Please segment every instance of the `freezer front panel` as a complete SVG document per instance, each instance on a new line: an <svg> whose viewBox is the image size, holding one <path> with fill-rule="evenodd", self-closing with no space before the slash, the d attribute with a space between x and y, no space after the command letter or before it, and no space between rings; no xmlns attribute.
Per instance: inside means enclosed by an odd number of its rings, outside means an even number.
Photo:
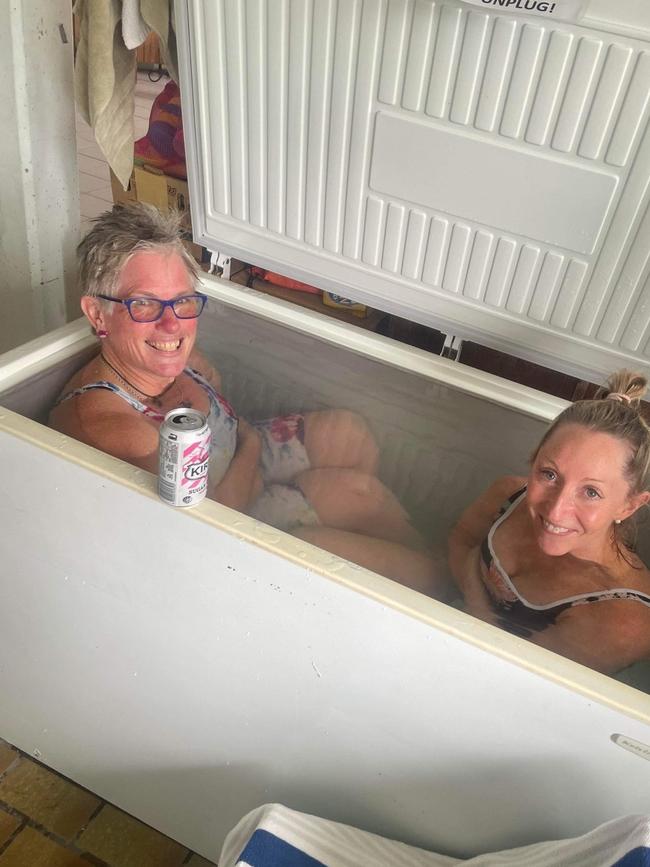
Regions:
<svg viewBox="0 0 650 867"><path fill-rule="evenodd" d="M154 477L4 410L0 419L0 447L6 459L2 481L12 495L1 498L3 584L0 590L0 730L4 739L214 861L225 835L241 816L263 802L278 802L420 846L460 855L582 833L617 815L647 811L648 697L379 577L206 500L193 510L175 510L156 499ZM128 515L115 532L115 515ZM33 482L25 486L25 466Z"/></svg>
<svg viewBox="0 0 650 867"><path fill-rule="evenodd" d="M649 258L650 254L650 137L647 126L650 88L650 29L632 31L621 4L621 26L586 17L581 24L508 13L494 5L404 0L239 3L234 0L187 0L177 6L183 101L195 238L213 250L222 250L371 305L591 379L621 366L646 366L650 358Z"/></svg>

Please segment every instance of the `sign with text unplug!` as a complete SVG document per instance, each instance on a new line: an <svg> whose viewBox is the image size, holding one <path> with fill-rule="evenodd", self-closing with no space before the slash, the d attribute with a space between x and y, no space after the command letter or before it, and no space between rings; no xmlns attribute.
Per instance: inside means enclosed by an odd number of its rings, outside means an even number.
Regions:
<svg viewBox="0 0 650 867"><path fill-rule="evenodd" d="M582 17L587 3L582 0L464 0L464 2L487 9L514 14L519 14L540 16L550 19L566 21L577 21Z"/></svg>

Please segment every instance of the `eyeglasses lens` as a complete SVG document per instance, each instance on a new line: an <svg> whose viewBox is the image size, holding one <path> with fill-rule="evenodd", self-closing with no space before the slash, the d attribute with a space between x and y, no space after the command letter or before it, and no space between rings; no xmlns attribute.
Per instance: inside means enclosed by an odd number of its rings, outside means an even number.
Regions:
<svg viewBox="0 0 650 867"><path fill-rule="evenodd" d="M130 316L137 322L154 322L162 316L165 305L162 301L152 298L133 299L129 306ZM190 319L198 317L202 311L205 299L199 295L192 295L176 299L171 306L176 317L180 319Z"/></svg>
<svg viewBox="0 0 650 867"><path fill-rule="evenodd" d="M204 298L198 294L177 299L173 305L173 310L177 317L182 319L189 318L196 318L202 311L204 303Z"/></svg>
<svg viewBox="0 0 650 867"><path fill-rule="evenodd" d="M129 306L129 312L135 321L142 322L154 321L162 315L163 306L160 301L153 299L135 299Z"/></svg>

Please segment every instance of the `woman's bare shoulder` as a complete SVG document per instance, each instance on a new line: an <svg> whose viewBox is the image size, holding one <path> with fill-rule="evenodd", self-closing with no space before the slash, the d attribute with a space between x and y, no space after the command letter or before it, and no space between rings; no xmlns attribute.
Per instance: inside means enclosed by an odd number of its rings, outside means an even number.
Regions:
<svg viewBox="0 0 650 867"><path fill-rule="evenodd" d="M464 510L451 532L449 542L451 547L459 546L464 549L470 549L481 543L497 515L500 508L509 497L525 485L525 478L517 476L505 476L498 479Z"/></svg>
<svg viewBox="0 0 650 867"><path fill-rule="evenodd" d="M650 596L650 570L647 566L634 551L626 550L624 552L620 552L618 557L620 569L617 571L618 585L628 587L635 590L638 590Z"/></svg>
<svg viewBox="0 0 650 867"><path fill-rule="evenodd" d="M78 388L91 382L101 379L100 366L100 361L101 355L98 353L74 373L61 389L60 396L64 396Z"/></svg>
<svg viewBox="0 0 650 867"><path fill-rule="evenodd" d="M60 432L114 456L149 469L155 468L153 459L158 447L158 432L156 426L145 416L134 412L128 404L108 389L96 389L71 398L53 409L50 414L49 425Z"/></svg>
<svg viewBox="0 0 650 867"><path fill-rule="evenodd" d="M508 475L499 478L493 482L491 486L485 491L481 498L486 503L493 503L497 510L503 503L506 500L518 491L523 490L526 484L526 478L522 476Z"/></svg>
<svg viewBox="0 0 650 867"><path fill-rule="evenodd" d="M98 364L99 354L74 373L61 389L58 395L57 401L51 409L48 418L48 425L61 432L78 438L79 416L84 407L93 406L100 394L99 390L86 392L75 396L75 391L92 382L100 379Z"/></svg>

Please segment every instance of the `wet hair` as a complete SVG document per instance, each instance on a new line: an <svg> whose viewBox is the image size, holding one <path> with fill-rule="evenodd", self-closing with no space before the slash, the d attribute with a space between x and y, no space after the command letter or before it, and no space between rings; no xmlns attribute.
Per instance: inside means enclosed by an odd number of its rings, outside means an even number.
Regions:
<svg viewBox="0 0 650 867"><path fill-rule="evenodd" d="M570 424L578 425L592 431L610 435L626 443L630 449L624 472L633 494L648 490L650 486L650 427L641 414L641 399L647 391L648 381L643 374L622 369L608 378L606 386L599 389L594 399L576 401L566 408L553 422L543 437L532 457L534 461L542 447L559 427Z"/></svg>
<svg viewBox="0 0 650 867"><path fill-rule="evenodd" d="M165 215L152 205L140 202L119 203L98 217L93 226L77 247L77 255L79 267L79 286L83 295L94 296L101 294L117 296L120 273L128 260L137 252L161 251L178 254L187 270L192 286L196 287L198 283L198 266L182 242L183 233L182 226L184 215L176 210Z"/></svg>

